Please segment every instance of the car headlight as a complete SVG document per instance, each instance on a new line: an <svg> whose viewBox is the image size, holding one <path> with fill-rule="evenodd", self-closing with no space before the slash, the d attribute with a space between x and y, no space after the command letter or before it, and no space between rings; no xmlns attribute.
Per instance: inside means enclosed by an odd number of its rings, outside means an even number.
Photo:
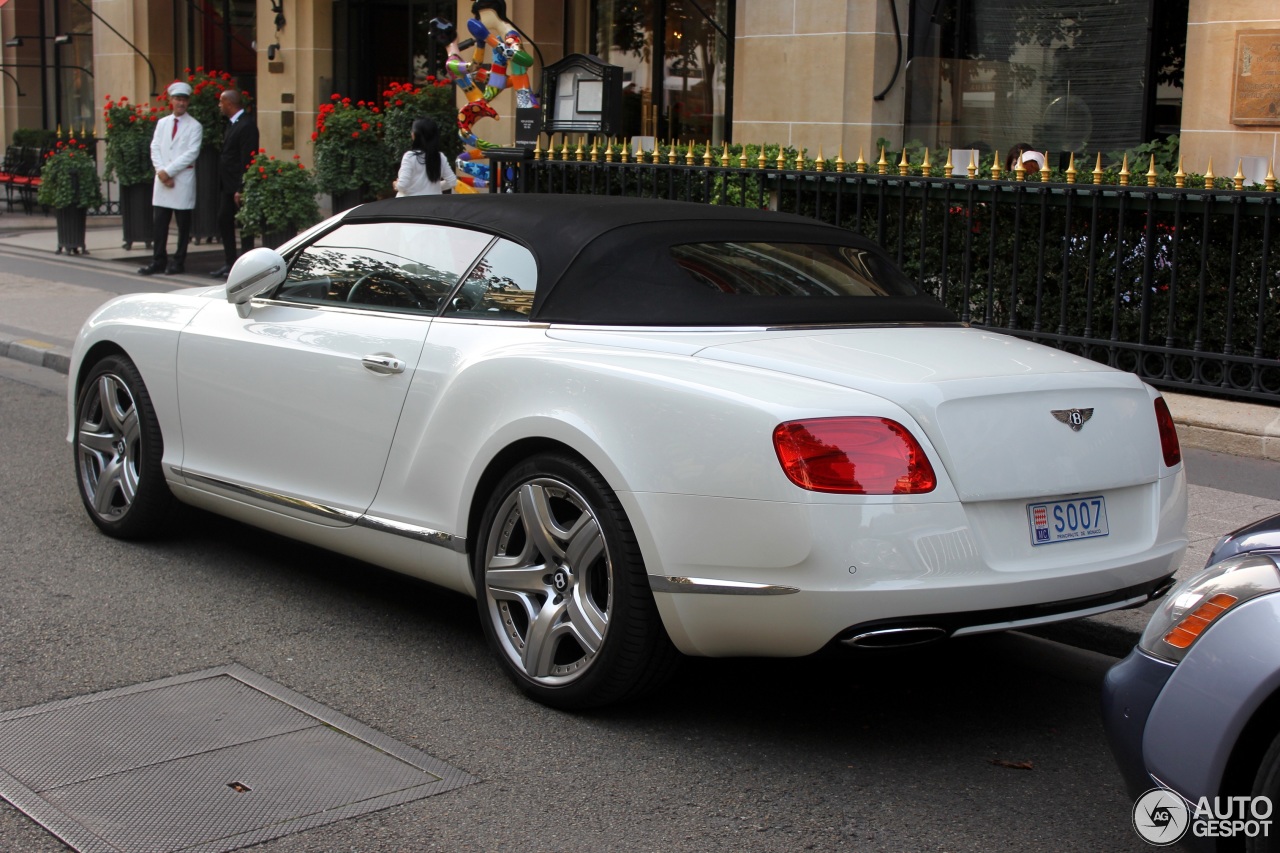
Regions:
<svg viewBox="0 0 1280 853"><path fill-rule="evenodd" d="M1139 642L1139 648L1152 656L1174 663L1180 662L1197 639L1217 620L1231 609L1251 599L1280 589L1280 572L1275 561L1266 555L1248 554L1230 558L1206 568L1181 582L1170 591L1149 622Z"/></svg>

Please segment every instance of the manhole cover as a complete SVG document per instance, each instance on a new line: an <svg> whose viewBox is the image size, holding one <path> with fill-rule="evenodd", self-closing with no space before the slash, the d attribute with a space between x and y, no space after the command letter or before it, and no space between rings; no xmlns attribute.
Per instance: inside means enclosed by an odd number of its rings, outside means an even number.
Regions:
<svg viewBox="0 0 1280 853"><path fill-rule="evenodd" d="M170 851L227 851L447 791L479 780L243 668L229 666L0 714L0 795L80 853L166 853Z"/></svg>

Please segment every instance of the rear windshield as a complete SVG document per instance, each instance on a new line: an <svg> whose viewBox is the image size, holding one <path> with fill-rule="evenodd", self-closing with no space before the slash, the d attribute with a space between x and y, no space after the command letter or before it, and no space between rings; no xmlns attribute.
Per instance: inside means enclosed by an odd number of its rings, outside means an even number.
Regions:
<svg viewBox="0 0 1280 853"><path fill-rule="evenodd" d="M918 289L895 267L871 251L849 246L797 243L745 242L707 242L671 246L671 253L678 266L698 282L715 292L740 296L775 297L909 297L918 295Z"/></svg>

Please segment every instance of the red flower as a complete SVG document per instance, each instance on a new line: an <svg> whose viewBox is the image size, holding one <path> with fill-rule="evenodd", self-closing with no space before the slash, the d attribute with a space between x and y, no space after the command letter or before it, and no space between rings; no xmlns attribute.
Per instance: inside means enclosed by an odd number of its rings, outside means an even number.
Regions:
<svg viewBox="0 0 1280 853"><path fill-rule="evenodd" d="M359 132L357 131L353 131L351 135L353 139L354 138L359 138Z"/></svg>

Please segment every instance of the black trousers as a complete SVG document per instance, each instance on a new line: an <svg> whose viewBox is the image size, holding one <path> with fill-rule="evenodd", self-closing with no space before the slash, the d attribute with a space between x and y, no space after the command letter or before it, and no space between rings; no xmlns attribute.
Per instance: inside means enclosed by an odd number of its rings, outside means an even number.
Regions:
<svg viewBox="0 0 1280 853"><path fill-rule="evenodd" d="M174 209L155 205L153 209L153 228L152 233L153 259L156 264L163 265L167 260L167 241L171 218L177 218L178 237L173 258L175 264L184 265L191 233L192 219L192 209Z"/></svg>
<svg viewBox="0 0 1280 853"><path fill-rule="evenodd" d="M236 208L234 193L220 192L217 216L217 225L220 238L223 246L225 262L227 266L233 266L239 255L254 248L254 238L250 235L240 235L239 251L237 251L237 228L235 220Z"/></svg>

